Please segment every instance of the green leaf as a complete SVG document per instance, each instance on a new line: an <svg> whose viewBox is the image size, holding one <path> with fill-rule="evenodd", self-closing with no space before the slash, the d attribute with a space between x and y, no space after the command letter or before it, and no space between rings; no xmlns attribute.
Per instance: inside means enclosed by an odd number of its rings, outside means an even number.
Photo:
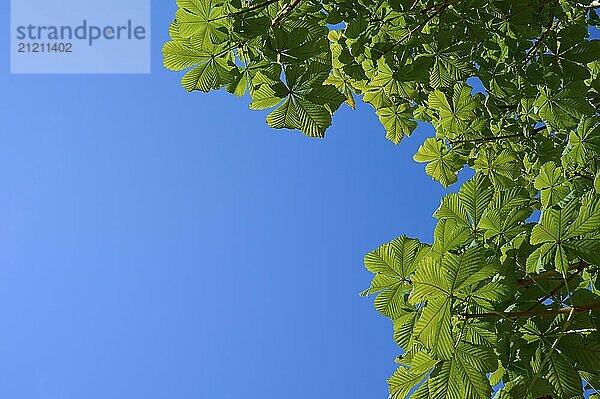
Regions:
<svg viewBox="0 0 600 399"><path fill-rule="evenodd" d="M421 315L415 324L413 336L422 343L429 349L433 350L439 358L446 359L453 355L454 347L454 343L452 335L451 308L452 304L449 298L435 298L429 300L423 309Z"/></svg>
<svg viewBox="0 0 600 399"><path fill-rule="evenodd" d="M582 166L586 166L592 158L597 158L600 151L600 122L598 117L590 117L586 118L582 118L576 130L569 133L569 140L564 152L563 161L572 162L577 165Z"/></svg>
<svg viewBox="0 0 600 399"><path fill-rule="evenodd" d="M566 234L565 239L583 235L589 233L596 231L600 229L600 196L587 195L584 199L576 219L568 228Z"/></svg>
<svg viewBox="0 0 600 399"><path fill-rule="evenodd" d="M325 131L331 124L331 115L325 106L308 101L301 97L296 97L295 101L296 105L297 122L296 127L298 128L309 137L324 137Z"/></svg>
<svg viewBox="0 0 600 399"><path fill-rule="evenodd" d="M442 218L438 223L435 229L434 236L434 242L431 251L439 256L443 256L450 251L466 244L470 236L470 229L461 223L454 221L456 220Z"/></svg>
<svg viewBox="0 0 600 399"><path fill-rule="evenodd" d="M520 166L514 152L506 148L499 153L495 153L490 150L487 150L480 152L474 162L473 168L478 172L486 175L493 184L502 187L511 187L516 179L521 176Z"/></svg>
<svg viewBox="0 0 600 399"><path fill-rule="evenodd" d="M291 97L288 97L279 107L270 113L267 117L267 122L270 127L277 129L300 129L298 112L296 104Z"/></svg>
<svg viewBox="0 0 600 399"><path fill-rule="evenodd" d="M205 0L178 0L177 3L180 8L177 11L176 15L180 36L187 38L193 38L194 42L204 48L210 48L215 43L222 42L227 38L227 34L220 30L224 25L224 21L219 17L223 16L224 9L221 5L223 1Z"/></svg>
<svg viewBox="0 0 600 399"><path fill-rule="evenodd" d="M487 377L487 373L495 370L495 360L491 352L487 349L467 344L463 344L458 346L452 359L443 362L436 366L435 370L429 380L429 389L432 397L442 399L490 399L492 390Z"/></svg>
<svg viewBox="0 0 600 399"><path fill-rule="evenodd" d="M413 359L413 366L408 368L403 366L397 369L396 371L388 381L391 399L403 399L418 385L422 382L436 364L438 362L425 354L426 353L421 352Z"/></svg>
<svg viewBox="0 0 600 399"><path fill-rule="evenodd" d="M396 106L381 108L377 110L377 114L382 124L385 128L387 133L385 137L397 145L405 135L409 137L413 130L417 127L417 123L412 120L413 116L413 109L407 104L401 104Z"/></svg>
<svg viewBox="0 0 600 399"><path fill-rule="evenodd" d="M543 207L548 207L553 206L564 200L571 191L569 187L563 184L565 181L563 175L562 169L553 162L551 161L543 165L538 176L537 177L534 184L536 189L541 190L541 199Z"/></svg>
<svg viewBox="0 0 600 399"><path fill-rule="evenodd" d="M457 181L457 173L463 166L459 158L454 154L450 152L442 142L433 138L428 138L425 142L419 149L416 155L414 156L414 160L418 162L427 162L426 171L428 175L437 180L444 186L447 187Z"/></svg>
<svg viewBox="0 0 600 399"><path fill-rule="evenodd" d="M428 246L422 244L417 240L402 236L378 248L367 255L364 261L366 268L375 275L370 288L361 294L368 295L382 291L375 301L375 308L385 316L395 319L403 315L407 306L404 294L411 290L410 277L416 269L418 264L429 250Z"/></svg>
<svg viewBox="0 0 600 399"><path fill-rule="evenodd" d="M164 66L169 69L179 71L197 65L210 58L210 54L205 51L180 42L173 41L165 43L162 50L164 57Z"/></svg>
<svg viewBox="0 0 600 399"><path fill-rule="evenodd" d="M183 87L188 91L198 90L205 92L225 86L230 80L229 72L231 68L224 60L212 58L201 64L184 75L182 82Z"/></svg>
<svg viewBox="0 0 600 399"><path fill-rule="evenodd" d="M493 190L491 184L487 178L480 174L476 174L473 178L466 182L461 188L459 193L459 197L471 219L471 223L476 229L485 211L490 204L493 196Z"/></svg>
<svg viewBox="0 0 600 399"><path fill-rule="evenodd" d="M475 110L479 105L478 101L471 94L472 89L468 86L464 84L458 84L454 86L452 101L452 107L442 91L436 90L429 94L429 103L430 107L438 112L442 128L448 133L460 134L465 132L470 124L475 118Z"/></svg>
<svg viewBox="0 0 600 399"><path fill-rule="evenodd" d="M466 208L460 198L459 194L453 194L448 195L442 199L440 207L436 211L434 215L436 218L441 220L450 219L460 226L470 227L471 223Z"/></svg>
<svg viewBox="0 0 600 399"><path fill-rule="evenodd" d="M563 355L559 353L552 352L548 357L546 377L552 386L557 397L564 398L572 398L583 393L581 379L578 373L572 366L571 362Z"/></svg>

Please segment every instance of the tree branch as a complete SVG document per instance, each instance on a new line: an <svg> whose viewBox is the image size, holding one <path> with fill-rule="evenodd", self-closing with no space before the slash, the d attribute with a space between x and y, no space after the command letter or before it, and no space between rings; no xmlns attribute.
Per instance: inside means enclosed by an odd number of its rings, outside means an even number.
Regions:
<svg viewBox="0 0 600 399"><path fill-rule="evenodd" d="M260 8L266 7L279 1L280 0L266 0L266 1L259 3L256 4L234 13L231 15L237 15L256 10Z"/></svg>
<svg viewBox="0 0 600 399"><path fill-rule="evenodd" d="M395 43L385 50L382 55L386 55L387 54L396 47L401 44L408 39L415 33L422 30L431 20L443 12L446 8L452 4L456 0L446 0L444 3L440 4L436 11L429 16L419 24L411 29L410 31Z"/></svg>
<svg viewBox="0 0 600 399"><path fill-rule="evenodd" d="M211 21L215 21L231 17L242 15L248 12L254 11L268 6L272 4L276 3L281 0L268 0L261 2L232 13L230 14L223 15L211 20Z"/></svg>
<svg viewBox="0 0 600 399"><path fill-rule="evenodd" d="M533 46L529 49L523 62L525 66L535 52L540 49L541 46L548 35L554 28L558 26L559 22L558 19L555 24L554 18L553 14L546 27L539 38L538 38Z"/></svg>
<svg viewBox="0 0 600 399"><path fill-rule="evenodd" d="M532 311L508 312L494 312L474 314L461 314L460 317L465 320L467 319L500 317L510 319L514 319L528 317L554 317L560 314L568 314L572 312L575 314L585 312L596 309L600 309L600 302L596 303L593 303L569 307L565 307L556 309L551 309Z"/></svg>
<svg viewBox="0 0 600 399"><path fill-rule="evenodd" d="M522 133L517 133L515 134L499 136L483 137L472 139L457 140L453 141L449 141L449 144L454 145L458 144L471 143L477 144L502 140L506 139L519 138L525 138L529 137ZM533 129L532 134L534 135L548 128L544 125Z"/></svg>
<svg viewBox="0 0 600 399"><path fill-rule="evenodd" d="M554 277L561 276L561 274L553 270L535 275L531 275L526 278L517 281L517 287L522 288L527 287L534 284L539 281L542 280ZM569 270L582 270L592 265L582 261L578 263L569 266Z"/></svg>
<svg viewBox="0 0 600 399"><path fill-rule="evenodd" d="M446 6L448 2L446 1L441 3L440 3L429 6L420 11L421 14L426 14L431 11L436 11L440 9L441 8Z"/></svg>
<svg viewBox="0 0 600 399"><path fill-rule="evenodd" d="M528 311L532 310L538 306L542 304L547 300L552 297L562 289L574 278L584 269L582 268L578 268L574 273L564 280L556 287L552 290L545 296L540 299L533 305L529 308L526 310Z"/></svg>
<svg viewBox="0 0 600 399"><path fill-rule="evenodd" d="M594 181L594 178L591 177L586 175L579 172L574 172L574 176L583 178L590 181Z"/></svg>
<svg viewBox="0 0 600 399"><path fill-rule="evenodd" d="M287 6L283 8L273 20L271 26L277 26L297 7L301 0L291 0L291 1Z"/></svg>
<svg viewBox="0 0 600 399"><path fill-rule="evenodd" d="M502 136L484 137L473 139L469 139L452 141L448 142L452 145L468 143L472 143L477 144L486 142L499 141L499 140L515 138L520 137L526 137L521 133L517 133L519 134L506 135Z"/></svg>

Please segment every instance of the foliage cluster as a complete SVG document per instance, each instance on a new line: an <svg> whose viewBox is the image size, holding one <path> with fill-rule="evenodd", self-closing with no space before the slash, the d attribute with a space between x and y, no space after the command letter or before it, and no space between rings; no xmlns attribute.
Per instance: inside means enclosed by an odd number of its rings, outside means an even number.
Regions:
<svg viewBox="0 0 600 399"><path fill-rule="evenodd" d="M366 255L365 266L376 275L365 295L376 293L375 308L393 321L395 342L400 346L399 368L389 380L391 398L490 399L495 388L497 398L584 398L584 392L600 389L600 157L600 42L589 34L598 28L597 2L587 5L568 0L444 0L274 0L243 2L236 0L177 0L178 9L163 51L166 68L186 71L181 83L188 90L210 91L223 88L238 96L249 95L251 110L273 109L266 118L270 127L300 130L310 137L323 137L333 114L344 103L354 108L357 96L373 107L389 138L395 144L415 130L418 121L430 123L436 128L435 137L427 138L413 159L426 164L426 173L446 187L455 183L459 172L466 167L474 169L475 176L441 201L432 245L402 236Z"/></svg>

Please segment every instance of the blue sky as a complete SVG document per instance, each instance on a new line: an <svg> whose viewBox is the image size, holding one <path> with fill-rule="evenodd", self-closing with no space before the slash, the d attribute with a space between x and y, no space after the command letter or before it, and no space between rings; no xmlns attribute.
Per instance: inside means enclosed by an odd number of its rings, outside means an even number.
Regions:
<svg viewBox="0 0 600 399"><path fill-rule="evenodd" d="M432 214L445 190L424 174L423 166L411 161L418 146L432 131L424 128L397 147L388 142L370 107L338 112L325 140L310 139L297 132L270 130L264 122L265 114L248 110L247 102L221 92L206 95L186 93L179 85L180 74L163 70L160 50L175 9L174 1L153 2L152 75L9 75L8 1L0 5L3 24L0 54L0 164L0 397L14 399L137 399L208 398L212 399L381 398L388 396L385 380L393 371L397 350L392 341L392 325L373 310L372 301L358 296L371 280L361 263L365 253L403 233L429 240L435 223Z"/></svg>

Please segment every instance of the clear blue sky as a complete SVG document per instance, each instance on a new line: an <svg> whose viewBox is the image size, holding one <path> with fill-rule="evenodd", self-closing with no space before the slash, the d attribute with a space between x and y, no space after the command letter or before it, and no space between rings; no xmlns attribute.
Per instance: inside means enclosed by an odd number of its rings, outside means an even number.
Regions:
<svg viewBox="0 0 600 399"><path fill-rule="evenodd" d="M395 370L391 324L373 310L372 301L357 294L369 285L371 275L362 268L363 254L403 233L429 240L435 222L431 215L444 192L411 157L430 130L423 129L397 147L388 142L370 107L338 112L325 140L310 139L296 132L270 130L264 123L265 114L248 110L247 102L223 93L187 94L179 85L180 74L162 70L160 49L175 9L175 1L153 2L153 74L133 76L9 75L8 1L1 2L0 84L0 399L229 399L386 398L386 378Z"/></svg>

